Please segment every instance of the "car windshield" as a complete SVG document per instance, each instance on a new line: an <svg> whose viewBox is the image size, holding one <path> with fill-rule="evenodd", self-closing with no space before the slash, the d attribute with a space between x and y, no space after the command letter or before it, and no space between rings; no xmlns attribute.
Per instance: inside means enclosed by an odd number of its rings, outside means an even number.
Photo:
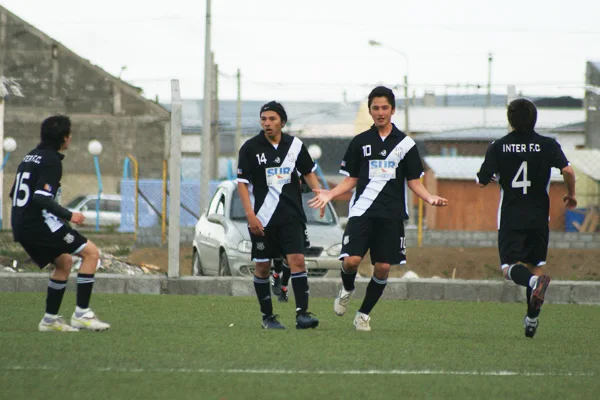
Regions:
<svg viewBox="0 0 600 400"><path fill-rule="evenodd" d="M66 205L66 208L74 208L86 198L86 196L78 196L75 198Z"/></svg>
<svg viewBox="0 0 600 400"><path fill-rule="evenodd" d="M307 224L331 225L335 224L335 219L331 209L331 205L329 203L325 210L325 214L323 218L319 218L319 210L313 209L308 206L307 201L313 197L313 193L302 193L303 201L303 205L305 213L307 217ZM245 212L238 194L237 189L233 195L231 206L231 220L246 220Z"/></svg>

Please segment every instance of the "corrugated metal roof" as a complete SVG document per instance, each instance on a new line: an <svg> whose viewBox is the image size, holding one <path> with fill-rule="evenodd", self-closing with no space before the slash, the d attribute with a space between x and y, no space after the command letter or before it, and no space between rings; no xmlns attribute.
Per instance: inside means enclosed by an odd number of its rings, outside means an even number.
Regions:
<svg viewBox="0 0 600 400"><path fill-rule="evenodd" d="M476 175L483 163L484 157L472 156L425 156L424 161L434 173L437 179L458 180L476 180ZM562 177L559 170L554 167L551 172L551 181L561 181Z"/></svg>
<svg viewBox="0 0 600 400"><path fill-rule="evenodd" d="M563 149L564 153L571 164L578 169L595 180L600 181L600 150L596 149Z"/></svg>
<svg viewBox="0 0 600 400"><path fill-rule="evenodd" d="M498 139L509 133L509 128L489 127L481 127L479 128L472 128L453 130L434 133L418 134L413 137L417 141L446 141L450 140L457 141L488 141L490 142ZM556 134L548 132L539 132L544 135L551 137L556 137Z"/></svg>

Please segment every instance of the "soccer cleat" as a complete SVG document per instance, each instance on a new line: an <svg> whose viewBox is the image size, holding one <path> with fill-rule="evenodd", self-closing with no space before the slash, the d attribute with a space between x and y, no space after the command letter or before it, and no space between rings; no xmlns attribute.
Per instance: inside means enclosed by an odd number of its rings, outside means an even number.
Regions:
<svg viewBox="0 0 600 400"><path fill-rule="evenodd" d="M358 311L353 322L357 331L369 331L371 330L370 323L370 316L366 314L359 312Z"/></svg>
<svg viewBox="0 0 600 400"><path fill-rule="evenodd" d="M524 320L525 336L529 338L533 338L537 330L539 323L537 319L530 319L526 316Z"/></svg>
<svg viewBox="0 0 600 400"><path fill-rule="evenodd" d="M286 329L277 319L278 315L271 314L271 315L263 317L262 326L265 329Z"/></svg>
<svg viewBox="0 0 600 400"><path fill-rule="evenodd" d="M288 302L288 291L287 287L282 287L281 293L278 296L278 301L281 302Z"/></svg>
<svg viewBox="0 0 600 400"><path fill-rule="evenodd" d="M347 310L350 299L354 293L354 290L350 291L346 291L342 286L339 293L334 302L334 310L335 314L339 316L343 316Z"/></svg>
<svg viewBox="0 0 600 400"><path fill-rule="evenodd" d="M304 329L315 328L319 325L319 320L310 312L304 311L298 311L296 318L296 329Z"/></svg>
<svg viewBox="0 0 600 400"><path fill-rule="evenodd" d="M80 329L96 331L102 331L107 330L111 327L109 324L99 320L91 309L87 309L89 310L82 315L78 317L74 312L71 318L71 326Z"/></svg>
<svg viewBox="0 0 600 400"><path fill-rule="evenodd" d="M272 292L273 294L278 296L281 294L282 290L282 282L281 275L277 273L273 273L273 274L270 278Z"/></svg>
<svg viewBox="0 0 600 400"><path fill-rule="evenodd" d="M38 325L38 331L43 332L50 332L52 331L57 332L77 332L80 330L67 324L66 324L62 316L58 316L51 320L43 318Z"/></svg>
<svg viewBox="0 0 600 400"><path fill-rule="evenodd" d="M548 275L542 275L538 277L535 285L532 289L532 292L530 300L530 304L533 309L538 310L540 309L544 302L545 293L548 287L551 279Z"/></svg>

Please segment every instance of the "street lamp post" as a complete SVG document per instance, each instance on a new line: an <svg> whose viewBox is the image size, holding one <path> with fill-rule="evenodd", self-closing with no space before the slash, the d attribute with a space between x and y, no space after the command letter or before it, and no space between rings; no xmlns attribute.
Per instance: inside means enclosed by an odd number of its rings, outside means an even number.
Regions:
<svg viewBox="0 0 600 400"><path fill-rule="evenodd" d="M409 59L407 55L403 52L397 49L388 46L380 42L373 40L369 40L368 43L370 46L377 47L382 47L401 55L404 59L406 64L406 69L404 77L404 109L405 119L404 130L406 135L410 135L409 122L409 90L408 86L409 64Z"/></svg>
<svg viewBox="0 0 600 400"><path fill-rule="evenodd" d="M0 229L4 228L3 227L3 181L4 179L3 174L3 170L9 158L10 154L16 150L17 144L15 140L11 137L6 137L3 142L3 149L5 153L2 163L0 167Z"/></svg>
<svg viewBox="0 0 600 400"><path fill-rule="evenodd" d="M102 144L97 140L91 140L88 145L88 152L93 156L96 173L98 182L98 195L96 201L96 231L99 232L99 223L100 201L101 195L103 191L100 168L98 158L102 151Z"/></svg>

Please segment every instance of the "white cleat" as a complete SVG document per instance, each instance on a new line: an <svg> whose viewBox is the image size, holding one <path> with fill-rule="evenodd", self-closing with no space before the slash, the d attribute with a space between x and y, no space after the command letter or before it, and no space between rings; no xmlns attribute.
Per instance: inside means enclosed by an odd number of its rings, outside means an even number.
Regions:
<svg viewBox="0 0 600 400"><path fill-rule="evenodd" d="M43 332L77 332L80 330L67 324L66 324L62 316L57 316L51 320L43 318L38 325L38 331Z"/></svg>
<svg viewBox="0 0 600 400"><path fill-rule="evenodd" d="M79 317L76 316L76 313L73 313L71 320L71 326L76 328L81 329L96 331L102 331L107 330L111 327L109 324L99 320L95 314L92 310L89 310Z"/></svg>
<svg viewBox="0 0 600 400"><path fill-rule="evenodd" d="M370 316L366 314L360 313L362 312L357 312L357 313L354 320L354 325L357 331L371 331L370 322Z"/></svg>
<svg viewBox="0 0 600 400"><path fill-rule="evenodd" d="M354 293L354 290L349 292L342 287L339 293L334 302L334 310L335 314L339 316L343 316L347 310L349 302L351 298Z"/></svg>

